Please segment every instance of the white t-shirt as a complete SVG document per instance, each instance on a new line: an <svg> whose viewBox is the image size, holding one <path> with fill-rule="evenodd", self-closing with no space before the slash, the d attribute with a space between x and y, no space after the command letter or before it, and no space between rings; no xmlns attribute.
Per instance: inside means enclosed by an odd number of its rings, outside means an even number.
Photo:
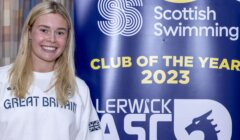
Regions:
<svg viewBox="0 0 240 140"><path fill-rule="evenodd" d="M77 91L74 96L69 98L69 100L67 104L63 106L59 103L57 101L55 94L55 90L56 89L52 88L48 91L51 79L53 78L54 74L53 72L45 73L41 73L33 72L34 80L28 91L27 97L24 99L20 99L11 94L11 90L14 90L9 86L8 77L8 72L11 66L12 65L8 65L0 68L0 140L102 140L103 138L102 132L100 128L100 123L96 112L91 100L88 86L87 86L83 80L76 78L77 84Z"/></svg>

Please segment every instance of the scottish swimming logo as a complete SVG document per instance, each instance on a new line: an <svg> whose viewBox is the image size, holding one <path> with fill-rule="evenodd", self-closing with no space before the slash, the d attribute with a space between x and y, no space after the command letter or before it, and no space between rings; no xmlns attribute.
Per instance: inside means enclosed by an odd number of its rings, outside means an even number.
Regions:
<svg viewBox="0 0 240 140"><path fill-rule="evenodd" d="M143 6L143 4L142 0L99 0L98 3L98 9L99 13L104 19L105 20L98 21L98 26L102 33L103 33L109 36L121 35L126 36L132 36L138 33L142 27L143 23L143 19L141 13L134 7L138 7Z"/></svg>
<svg viewBox="0 0 240 140"><path fill-rule="evenodd" d="M232 121L229 113L225 107L221 104L215 101L211 100L203 100L183 99L179 100L179 99L174 101L174 132L177 139L182 140L229 140L231 139L232 131Z"/></svg>

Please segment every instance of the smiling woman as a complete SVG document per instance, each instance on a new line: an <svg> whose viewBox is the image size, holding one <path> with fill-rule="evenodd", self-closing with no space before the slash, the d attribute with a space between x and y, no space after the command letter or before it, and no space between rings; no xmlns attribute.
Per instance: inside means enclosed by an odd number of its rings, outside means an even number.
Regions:
<svg viewBox="0 0 240 140"><path fill-rule="evenodd" d="M89 89L85 82L79 78L75 76L75 70L73 58L74 46L73 26L70 16L64 6L57 2L48 2L38 3L30 12L25 21L22 32L19 51L16 59L14 63L0 68L0 129L0 140L8 140L12 139L25 140L102 140L103 138L99 120L96 112L91 100Z"/></svg>
<svg viewBox="0 0 240 140"><path fill-rule="evenodd" d="M11 0L0 0L0 66L3 66L11 63L15 60L17 53L19 45L20 37L23 24L29 12L33 6L41 2L47 0L19 0L15 1ZM53 1L57 1L63 4L70 13L73 18L73 1L75 0L51 0Z"/></svg>

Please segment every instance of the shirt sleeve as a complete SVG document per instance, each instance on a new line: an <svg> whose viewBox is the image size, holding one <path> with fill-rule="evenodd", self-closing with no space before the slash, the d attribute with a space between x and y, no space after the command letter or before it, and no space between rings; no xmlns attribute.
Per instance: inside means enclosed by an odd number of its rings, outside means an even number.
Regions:
<svg viewBox="0 0 240 140"><path fill-rule="evenodd" d="M85 98L83 98L84 105L83 106L83 110L81 115L80 126L80 131L78 132L76 140L103 140L103 135L98 116L94 106L93 107L92 101L90 96L90 92L88 87L84 82L84 92L80 92L80 94L85 94Z"/></svg>

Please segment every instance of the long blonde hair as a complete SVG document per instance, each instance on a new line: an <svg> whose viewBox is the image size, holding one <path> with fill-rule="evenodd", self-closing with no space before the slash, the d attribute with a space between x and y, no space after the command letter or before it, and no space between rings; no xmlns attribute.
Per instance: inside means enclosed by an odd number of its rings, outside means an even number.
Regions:
<svg viewBox="0 0 240 140"><path fill-rule="evenodd" d="M45 14L54 13L59 14L67 21L69 30L68 37L65 49L62 55L57 59L55 64L54 71L56 78L54 82L55 92L56 90L56 96L58 101L63 104L67 102L69 96L73 95L76 89L75 72L73 56L74 54L74 42L73 27L70 16L64 6L59 3L51 1L46 1L48 2L43 2L35 6L30 12L25 22L23 27L22 34L19 47L19 51L15 61L10 71L9 79L10 81L10 85L13 89L14 95L19 98L25 98L28 90L32 82L33 78L33 74L31 58L31 44L29 38L29 32L31 28L35 22L38 17Z"/></svg>

